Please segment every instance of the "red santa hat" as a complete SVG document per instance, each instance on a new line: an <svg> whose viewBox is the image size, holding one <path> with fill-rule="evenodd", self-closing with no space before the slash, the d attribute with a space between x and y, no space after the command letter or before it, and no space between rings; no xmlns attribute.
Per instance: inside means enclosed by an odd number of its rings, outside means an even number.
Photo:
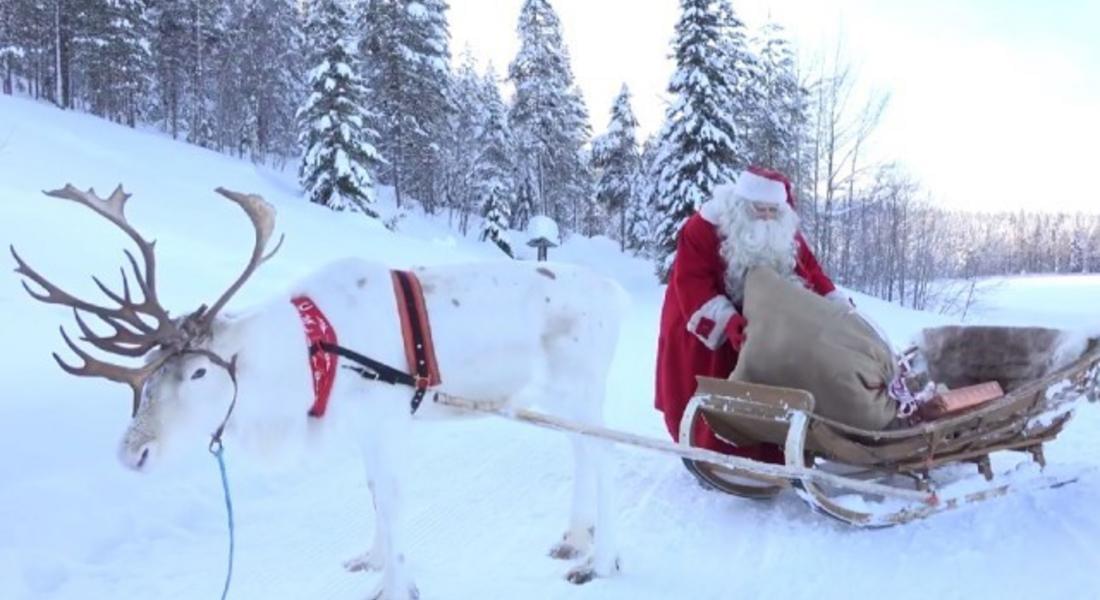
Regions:
<svg viewBox="0 0 1100 600"><path fill-rule="evenodd" d="M777 204L786 202L792 209L796 209L796 201L789 179L780 172L756 166L751 166L740 174L735 185L734 194L738 197L755 202L763 202Z"/></svg>

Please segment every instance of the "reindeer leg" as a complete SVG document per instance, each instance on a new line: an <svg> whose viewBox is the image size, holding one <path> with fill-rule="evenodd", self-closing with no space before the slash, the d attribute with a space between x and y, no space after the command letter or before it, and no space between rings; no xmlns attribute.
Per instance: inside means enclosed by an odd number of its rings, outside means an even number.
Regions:
<svg viewBox="0 0 1100 600"><path fill-rule="evenodd" d="M574 489L572 510L569 527L562 539L551 551L551 556L558 558L573 558L587 555L586 560L569 571L566 577L570 582L582 584L597 576L610 575L618 570L618 557L614 539L613 513L609 497L610 485L604 478L603 445L594 440L575 435L571 437L574 453ZM603 421L603 402L606 388L607 368L598 364L604 354L611 356L614 347L603 348L599 340L605 340L603 331L585 329L577 332L567 327L560 331L554 330L544 333L542 340L547 384L543 390L543 400L560 416L599 426Z"/></svg>
<svg viewBox="0 0 1100 600"><path fill-rule="evenodd" d="M375 600L414 600L419 598L419 592L409 576L404 553L402 520L398 471L402 449L400 445L402 440L406 439L405 430L409 419L407 415L388 413L384 410L364 410L362 437L360 444L369 483L371 487L376 518L374 543L364 562L364 567L375 566L382 570L382 581L370 599ZM383 406L403 406L389 398L382 397L369 400Z"/></svg>
<svg viewBox="0 0 1100 600"><path fill-rule="evenodd" d="M612 483L608 475L607 462L607 444L593 440L585 440L590 445L586 454L592 459L591 469L595 480L596 492L596 523L594 531L593 552L586 560L572 568L566 575L567 580L575 584L584 584L596 577L606 577L620 572L620 562L617 546L614 506L612 495Z"/></svg>
<svg viewBox="0 0 1100 600"><path fill-rule="evenodd" d="M575 547L579 556L586 556L585 560L573 567L566 575L567 580L576 584L583 584L598 576L609 576L619 571L619 560L615 533L613 503L611 496L612 485L607 472L607 443L581 436L574 436L573 440L575 463L575 487L573 513L571 528L563 542L576 541L576 537L569 539L570 534L576 535L576 529L579 524L588 525L583 529L585 545ZM574 397L577 405L565 407L578 419L596 425L602 424L602 406L603 394L593 390L603 390L599 382L581 387Z"/></svg>
<svg viewBox="0 0 1100 600"><path fill-rule="evenodd" d="M368 480L368 486L372 495L372 503L375 515L375 521L374 536L371 549L344 562L343 567L350 572L375 571L381 571L385 564L384 558L385 554L384 529L381 524L376 496L374 480Z"/></svg>
<svg viewBox="0 0 1100 600"><path fill-rule="evenodd" d="M596 480L590 464L590 454L587 442L580 435L573 435L570 440L573 447L574 469L574 483L570 521L568 528L559 542L552 547L549 554L552 558L563 560L572 560L588 554L594 537L595 519L592 509L594 505L596 490Z"/></svg>

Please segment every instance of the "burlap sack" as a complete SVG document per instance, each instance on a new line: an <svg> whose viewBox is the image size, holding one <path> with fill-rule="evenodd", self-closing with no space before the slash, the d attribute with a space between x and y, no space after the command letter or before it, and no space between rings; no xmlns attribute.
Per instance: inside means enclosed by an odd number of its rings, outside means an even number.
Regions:
<svg viewBox="0 0 1100 600"><path fill-rule="evenodd" d="M885 392L894 375L895 365L890 347L872 327L850 307L826 299L778 276L773 270L759 268L752 271L746 278L743 312L748 322L746 331L747 337L731 379L754 383L805 389L814 395L817 414L863 429L876 430L885 428L896 415L896 402Z"/></svg>

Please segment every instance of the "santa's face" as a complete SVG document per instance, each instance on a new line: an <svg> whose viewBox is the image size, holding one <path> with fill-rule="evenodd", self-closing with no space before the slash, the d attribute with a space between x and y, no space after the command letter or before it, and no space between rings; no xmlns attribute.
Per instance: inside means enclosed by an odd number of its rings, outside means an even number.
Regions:
<svg viewBox="0 0 1100 600"><path fill-rule="evenodd" d="M798 215L786 204L751 201L743 199L738 199L730 205L720 225L722 236L721 252L727 264L726 281L727 291L736 302L740 302L743 294L743 279L746 272L755 267L768 267L783 276L794 277L795 255L795 237L798 225Z"/></svg>
<svg viewBox="0 0 1100 600"><path fill-rule="evenodd" d="M762 202L750 202L750 217L755 220L760 221L771 221L778 220L780 215L780 208L778 204Z"/></svg>
<svg viewBox="0 0 1100 600"><path fill-rule="evenodd" d="M731 240L740 246L741 261L745 269L761 265L774 267L780 261L791 256L792 243L797 227L797 218L791 209L785 205L759 202L743 202L731 209L740 213L735 215L732 223L735 234Z"/></svg>

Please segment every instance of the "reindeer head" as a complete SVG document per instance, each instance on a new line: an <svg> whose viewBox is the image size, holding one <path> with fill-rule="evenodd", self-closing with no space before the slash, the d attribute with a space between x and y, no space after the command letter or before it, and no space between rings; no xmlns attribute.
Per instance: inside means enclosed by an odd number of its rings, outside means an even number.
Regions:
<svg viewBox="0 0 1100 600"><path fill-rule="evenodd" d="M217 353L218 313L258 267L273 255L281 244L282 238L271 252L264 254L274 226L275 210L260 197L219 188L215 191L242 207L255 229L255 245L245 270L209 308L205 305L180 318L172 318L159 301L156 290L154 242L146 241L127 221L123 210L130 196L119 186L106 200L68 185L62 189L44 193L50 196L69 200L90 208L126 233L139 249L142 267L129 250L125 251L141 300L134 299L129 278L122 267L122 291L113 291L93 276L96 285L114 305L88 303L60 289L27 265L12 246L11 251L17 264L16 271L45 291L39 292L23 281L26 292L39 301L71 307L83 340L100 351L119 356L145 359L141 367L129 367L102 361L79 347L61 327L61 335L67 345L84 363L79 366L68 365L56 352L52 355L62 369L73 375L99 377L129 385L132 391L132 420L122 441L120 456L127 466L141 470L167 434L191 424L225 423L236 392L235 355L228 358ZM93 315L108 332L103 334L90 327L82 315Z"/></svg>

